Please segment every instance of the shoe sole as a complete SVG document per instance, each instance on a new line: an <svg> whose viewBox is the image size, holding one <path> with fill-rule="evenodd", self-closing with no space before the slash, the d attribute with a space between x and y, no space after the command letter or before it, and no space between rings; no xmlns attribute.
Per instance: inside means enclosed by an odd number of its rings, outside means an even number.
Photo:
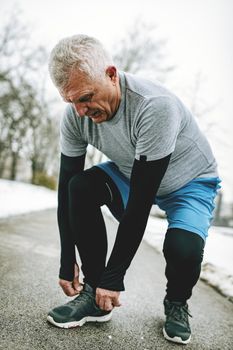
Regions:
<svg viewBox="0 0 233 350"><path fill-rule="evenodd" d="M97 317L89 316L85 317L82 319L78 321L69 322L63 323L59 323L55 321L54 320L52 316L48 315L47 317L47 321L56 326L60 328L67 328L65 329L79 327L83 326L86 322L106 322L110 320L112 316L112 312L109 313L109 314L102 316Z"/></svg>
<svg viewBox="0 0 233 350"><path fill-rule="evenodd" d="M183 344L187 344L189 343L191 339L191 334L190 337L186 340L182 340L182 338L177 336L173 337L173 338L168 336L168 334L166 332L165 328L163 328L163 334L165 338L166 339L172 342L177 343Z"/></svg>

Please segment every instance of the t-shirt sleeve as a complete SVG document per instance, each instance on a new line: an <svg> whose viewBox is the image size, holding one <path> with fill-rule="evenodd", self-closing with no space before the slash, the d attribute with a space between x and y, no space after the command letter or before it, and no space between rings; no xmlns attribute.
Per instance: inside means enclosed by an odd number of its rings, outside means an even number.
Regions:
<svg viewBox="0 0 233 350"><path fill-rule="evenodd" d="M71 105L68 105L65 110L60 124L60 145L61 153L62 153L67 156L72 157L80 156L84 154L85 154L88 143L82 137L78 123L77 116Z"/></svg>
<svg viewBox="0 0 233 350"><path fill-rule="evenodd" d="M177 138L180 129L181 119L181 112L177 103L172 97L166 96L161 96L149 99L141 108L141 112L137 118L136 133L137 137L135 159L140 160L142 155L146 160L151 161L163 158L170 154L174 151Z"/></svg>

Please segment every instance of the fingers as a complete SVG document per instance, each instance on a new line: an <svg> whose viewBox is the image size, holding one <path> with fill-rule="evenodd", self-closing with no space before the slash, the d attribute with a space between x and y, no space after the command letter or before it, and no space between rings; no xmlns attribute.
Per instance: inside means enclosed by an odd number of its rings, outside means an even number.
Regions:
<svg viewBox="0 0 233 350"><path fill-rule="evenodd" d="M79 292L75 289L71 286L73 285L65 285L67 286L62 286L63 292L68 296L74 296L79 294Z"/></svg>
<svg viewBox="0 0 233 350"><path fill-rule="evenodd" d="M61 280L60 278L59 282L59 286L60 285L64 293L68 296L74 296L78 294L79 294L79 292L75 287L74 289L73 282L68 281L64 280Z"/></svg>
<svg viewBox="0 0 233 350"><path fill-rule="evenodd" d="M77 263L75 263L74 266L74 277L73 281L69 281L62 279L59 280L59 284L67 296L74 296L78 294L82 291L83 287L83 286L79 281L79 267Z"/></svg>
<svg viewBox="0 0 233 350"><path fill-rule="evenodd" d="M115 308L116 307L120 307L122 305L119 300L118 298L117 300L115 300L113 304Z"/></svg>
<svg viewBox="0 0 233 350"><path fill-rule="evenodd" d="M113 300L109 297L101 297L99 300L98 304L101 309L106 311L110 311L113 310L114 307L117 307L121 306L121 305L119 301L120 300L115 301Z"/></svg>
<svg viewBox="0 0 233 350"><path fill-rule="evenodd" d="M101 297L99 298L99 302L98 304L101 309L106 311L110 311L114 308L113 307L112 303L111 298L107 297Z"/></svg>
<svg viewBox="0 0 233 350"><path fill-rule="evenodd" d="M75 263L74 266L74 275L75 277L79 277L79 268L78 264Z"/></svg>
<svg viewBox="0 0 233 350"><path fill-rule="evenodd" d="M102 288L97 288L96 293L96 304L103 310L107 311L111 311L114 307L118 307L121 306L119 299L120 292L113 291L101 289Z"/></svg>
<svg viewBox="0 0 233 350"><path fill-rule="evenodd" d="M83 288L83 284L80 283L78 278L74 278L73 283L73 287L76 291L80 293L81 292Z"/></svg>
<svg viewBox="0 0 233 350"><path fill-rule="evenodd" d="M76 291L80 293L81 292L83 288L83 284L79 282L79 267L75 262L74 269L74 275L73 284L72 282L73 287Z"/></svg>

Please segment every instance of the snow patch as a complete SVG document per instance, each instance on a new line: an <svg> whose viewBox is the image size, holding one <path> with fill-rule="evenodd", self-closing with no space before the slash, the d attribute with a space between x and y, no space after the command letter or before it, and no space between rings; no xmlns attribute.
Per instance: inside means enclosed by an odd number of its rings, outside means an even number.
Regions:
<svg viewBox="0 0 233 350"><path fill-rule="evenodd" d="M8 216L23 214L29 212L46 209L53 208L57 206L57 192L47 189L43 187L24 183L13 181L0 179L0 217L10 217Z"/></svg>
<svg viewBox="0 0 233 350"><path fill-rule="evenodd" d="M223 295L229 298L229 300L233 302L233 275L226 270L207 262L206 262L202 264L202 269L200 278L216 289Z"/></svg>

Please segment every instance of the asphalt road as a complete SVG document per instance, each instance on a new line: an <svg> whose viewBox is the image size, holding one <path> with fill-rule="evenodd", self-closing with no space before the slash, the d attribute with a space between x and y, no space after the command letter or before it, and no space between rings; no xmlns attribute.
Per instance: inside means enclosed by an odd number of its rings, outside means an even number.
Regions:
<svg viewBox="0 0 233 350"><path fill-rule="evenodd" d="M85 324L82 328L68 329L59 329L47 323L46 318L48 310L69 300L63 293L57 283L59 260L59 239L56 222L56 214L54 210L49 210L16 217L0 221L0 273L1 277L0 290L0 349L21 350L61 350L71 349L94 350L128 350L177 349L214 350L233 349L233 304L210 287L199 281L189 304L192 315L191 324L193 334L191 343L187 346L170 343L163 338L162 329L164 319L162 302L164 295L165 283L164 270L165 266L163 256L143 242L128 271L125 282L126 290L121 296L122 306L114 310L112 321L102 324ZM110 241L114 239L117 228L115 222L108 218L105 218Z"/></svg>

